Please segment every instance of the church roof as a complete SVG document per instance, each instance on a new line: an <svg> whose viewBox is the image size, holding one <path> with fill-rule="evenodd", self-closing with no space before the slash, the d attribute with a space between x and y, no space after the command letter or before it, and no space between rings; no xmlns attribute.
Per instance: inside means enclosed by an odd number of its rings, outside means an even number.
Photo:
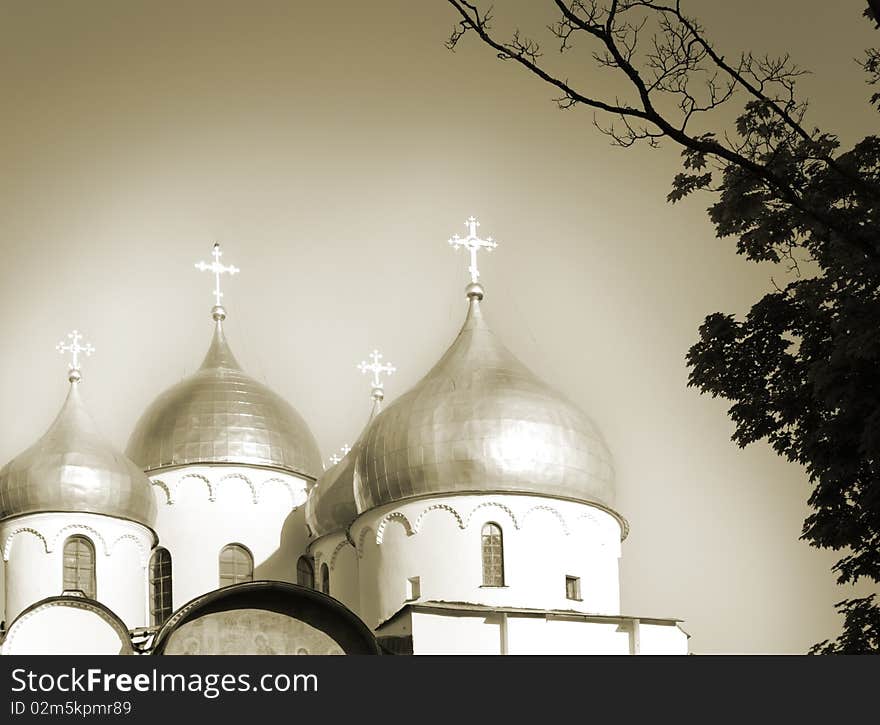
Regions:
<svg viewBox="0 0 880 725"><path fill-rule="evenodd" d="M156 504L150 481L134 463L104 440L82 402L79 391L79 371L72 368L68 395L59 413L45 434L32 446L9 462L0 472L0 519L36 512L87 512L127 519L152 527L156 516Z"/></svg>
<svg viewBox="0 0 880 725"><path fill-rule="evenodd" d="M483 288L477 282L469 285L467 317L456 339L428 374L375 418L364 433L355 466L354 489L358 512L410 498L455 493L528 493L594 503L606 507L613 506L614 490L611 456L597 428L588 417L558 392L543 382L511 354L485 322L481 307Z"/></svg>
<svg viewBox="0 0 880 725"><path fill-rule="evenodd" d="M128 442L127 454L146 471L188 464L225 463L272 467L314 479L323 469L316 442L307 424L295 409L275 392L246 374L240 367L227 342L222 325L225 314L218 305L214 312L215 326L212 343L199 370L161 394L141 416Z"/></svg>

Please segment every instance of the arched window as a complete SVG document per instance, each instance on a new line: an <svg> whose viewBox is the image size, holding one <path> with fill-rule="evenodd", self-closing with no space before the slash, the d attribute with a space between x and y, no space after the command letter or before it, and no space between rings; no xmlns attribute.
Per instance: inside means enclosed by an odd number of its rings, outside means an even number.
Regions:
<svg viewBox="0 0 880 725"><path fill-rule="evenodd" d="M81 590L88 598L96 598L95 549L90 539L81 535L73 535L66 539L63 549L63 590Z"/></svg>
<svg viewBox="0 0 880 725"><path fill-rule="evenodd" d="M314 583L315 585L314 574L314 568L311 559L306 556L300 556L297 562L297 584L314 589Z"/></svg>
<svg viewBox="0 0 880 725"><path fill-rule="evenodd" d="M328 565L326 563L322 563L321 568L321 591L325 594L330 594L330 573Z"/></svg>
<svg viewBox="0 0 880 725"><path fill-rule="evenodd" d="M483 577L483 586L504 586L503 539L501 527L492 521L482 526L481 539L482 565Z"/></svg>
<svg viewBox="0 0 880 725"><path fill-rule="evenodd" d="M253 581L253 557L247 548L239 544L229 544L221 550L219 560L219 583L220 587L243 582Z"/></svg>
<svg viewBox="0 0 880 725"><path fill-rule="evenodd" d="M151 594L150 603L151 623L155 626L162 625L172 612L172 565L171 556L167 549L159 547L152 554L149 567L149 581Z"/></svg>

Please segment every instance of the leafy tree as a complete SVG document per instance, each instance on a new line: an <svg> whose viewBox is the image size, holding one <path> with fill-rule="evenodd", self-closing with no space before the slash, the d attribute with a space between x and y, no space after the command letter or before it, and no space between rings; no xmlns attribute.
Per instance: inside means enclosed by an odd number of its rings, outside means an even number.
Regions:
<svg viewBox="0 0 880 725"><path fill-rule="evenodd" d="M874 594L867 597L846 600L836 605L837 610L844 615L845 621L844 630L835 642L824 641L813 646L809 654L876 654L880 649L880 620L877 616L877 607Z"/></svg>
<svg viewBox="0 0 880 725"><path fill-rule="evenodd" d="M730 401L729 415L735 424L734 440L741 446L765 439L778 454L805 467L813 486L802 536L811 545L843 552L834 569L840 584L880 579L880 210L880 137L869 135L847 150L834 134L807 125L807 102L797 95L796 81L804 72L788 57L759 56L746 52L730 60L713 46L699 20L686 14L679 0L547 0L557 19L548 29L562 54L590 49L592 66L620 76L620 95L607 99L591 94L589 81L575 81L551 68L538 42L517 30L504 40L493 29L492 10L464 0L448 0L460 16L446 45L453 51L464 36L475 36L502 60L517 64L558 91L558 107L592 109L594 126L624 148L642 142L655 147L665 138L681 147L682 169L675 176L667 198L672 204L700 190L713 196L708 212L718 237L736 239L736 252L753 261L781 264L789 282L758 299L743 320L722 312L710 314L699 329L699 338L687 354L690 386ZM873 596L838 603L846 625L837 641L817 644L811 653L880 653L880 605ZM860 62L871 86L880 86L880 50L868 49ZM570 61L566 73L590 74ZM869 7L863 14L874 24L879 19ZM866 99L880 108L879 91Z"/></svg>

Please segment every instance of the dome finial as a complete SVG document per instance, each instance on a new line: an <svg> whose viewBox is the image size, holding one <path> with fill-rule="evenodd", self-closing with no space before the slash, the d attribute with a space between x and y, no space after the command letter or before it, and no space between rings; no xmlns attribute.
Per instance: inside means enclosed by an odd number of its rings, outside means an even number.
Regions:
<svg viewBox="0 0 880 725"><path fill-rule="evenodd" d="M203 261L196 262L195 267L201 271L209 271L213 273L215 277L215 287L213 293L215 297L215 304L212 310L212 316L215 321L220 322L226 318L226 312L222 304L223 293L220 288L220 278L222 274L235 275L241 270L233 265L223 265L220 261L222 254L219 242L215 242L212 251L213 261L209 264Z"/></svg>
<svg viewBox="0 0 880 725"><path fill-rule="evenodd" d="M69 370L68 379L71 383L77 383L81 380L81 376L79 355L83 353L88 356L95 352L95 349L90 343L80 344L83 335L76 330L74 330L66 335L71 342L66 344L62 341L56 345L56 350L63 355L66 351L71 353L71 361L68 365Z"/></svg>
<svg viewBox="0 0 880 725"><path fill-rule="evenodd" d="M372 372L373 375L371 396L374 402L374 413L381 403L384 398L384 384L380 377L381 374L390 375L396 371L396 367L389 363L385 363L381 362L383 356L378 350L374 349L370 356L371 362L362 361L357 367L363 373Z"/></svg>
<svg viewBox="0 0 880 725"><path fill-rule="evenodd" d="M484 290L479 281L480 274L477 263L477 252L483 248L489 253L499 245L490 237L482 239L477 236L477 228L481 225L473 215L466 220L465 225L468 229L468 237L462 238L456 234L447 241L456 250L461 247L467 248L470 253L470 263L468 269L471 276L471 282L466 289L467 298L483 299Z"/></svg>

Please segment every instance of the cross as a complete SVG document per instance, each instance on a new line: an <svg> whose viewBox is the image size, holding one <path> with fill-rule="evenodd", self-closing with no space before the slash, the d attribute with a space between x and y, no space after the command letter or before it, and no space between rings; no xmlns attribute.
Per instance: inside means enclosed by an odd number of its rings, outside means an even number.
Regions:
<svg viewBox="0 0 880 725"><path fill-rule="evenodd" d="M351 447L346 444L339 449L342 451L342 456L335 454L330 457L330 461L333 466L339 463L345 455L346 455L351 451Z"/></svg>
<svg viewBox="0 0 880 725"><path fill-rule="evenodd" d="M60 353L70 352L72 356L72 361L69 365L69 371L79 371L79 354L82 353L89 357L96 349L89 343L82 345L79 343L83 335L76 330L74 330L66 336L72 341L66 345L62 340L56 346L56 350Z"/></svg>
<svg viewBox="0 0 880 725"><path fill-rule="evenodd" d="M220 261L222 254L219 243L215 242L212 249L213 262L209 264L203 261L200 261L194 265L199 271L211 271L215 276L215 286L214 293L216 306L220 308L223 295L220 289L220 278L222 274L227 273L233 276L241 270L233 265L223 265Z"/></svg>
<svg viewBox="0 0 880 725"><path fill-rule="evenodd" d="M388 363L380 363L383 356L377 349L370 354L371 362L362 361L357 367L362 373L373 372L373 385L374 389L383 389L383 383L380 378L380 374L392 375L396 370L396 367Z"/></svg>
<svg viewBox="0 0 880 725"><path fill-rule="evenodd" d="M480 275L477 264L477 252L481 249L491 251L497 247L497 243L490 236L486 239L482 239L477 236L477 229L480 225L478 221L471 215L464 224L468 227L468 233L467 237L463 239L457 234L448 240L450 245L457 249L464 246L470 253L470 265L468 269L471 275L471 283L478 283Z"/></svg>

